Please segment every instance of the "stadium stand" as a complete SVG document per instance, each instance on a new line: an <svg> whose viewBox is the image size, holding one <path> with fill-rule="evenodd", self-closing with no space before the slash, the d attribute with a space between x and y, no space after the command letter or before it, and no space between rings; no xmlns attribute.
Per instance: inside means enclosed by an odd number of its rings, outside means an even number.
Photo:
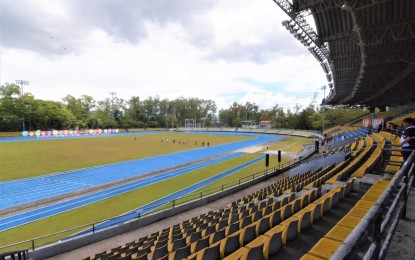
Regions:
<svg viewBox="0 0 415 260"><path fill-rule="evenodd" d="M338 203L338 199L344 198L345 191L349 192L354 180L321 195L321 187L304 190L302 188L318 177L323 176L335 168L333 164L325 169L320 169L313 172L308 172L285 178L269 186L230 204L225 208L215 212L212 211L181 223L118 247L97 254L89 259L102 259L102 255L109 257L119 257L126 260L128 255L133 259L139 259L145 255L150 259L157 259L168 255L169 259L175 259L176 255L182 255L187 254L189 259L217 259L212 257L219 256L223 258L230 254L231 258L237 255L261 255L268 256L276 253L280 247L285 245L322 216L332 207ZM270 244L270 241L280 241L281 245ZM181 248L186 248L177 253L175 252ZM239 244L235 240L239 240Z"/></svg>
<svg viewBox="0 0 415 260"><path fill-rule="evenodd" d="M400 141L395 133L383 131L369 135L363 125L364 120L370 121L374 118L391 118L398 126L402 118L414 116L403 109L406 113L402 116L395 111L369 114L350 122L348 126L338 126L325 132L332 136L346 136L346 140L333 140L327 149L331 152L350 149L343 162L319 170L307 171L297 175L283 178L248 195L241 196L220 209L207 212L152 233L138 237L134 240L90 256L86 259L276 259L385 259L394 232L405 219L411 189L414 185L415 151L404 163L397 147ZM414 36L412 30L414 26L415 3L411 0L385 1L301 0L297 1L273 0L291 19L283 22L284 26L302 42L319 62L327 76L330 94L324 98L323 104L363 105L372 108L413 103L415 68ZM293 134L292 130L276 129L248 130L278 134ZM303 15L313 15L317 33L308 24ZM403 259L413 259L415 249L409 245L410 254L399 257ZM243 131L237 128L220 128L213 131ZM301 247L295 247L297 239L301 239ZM304 132L300 134L312 137L314 133ZM408 228L413 227L413 219L410 219ZM322 230L316 233L316 225ZM331 216L336 211L336 218Z"/></svg>

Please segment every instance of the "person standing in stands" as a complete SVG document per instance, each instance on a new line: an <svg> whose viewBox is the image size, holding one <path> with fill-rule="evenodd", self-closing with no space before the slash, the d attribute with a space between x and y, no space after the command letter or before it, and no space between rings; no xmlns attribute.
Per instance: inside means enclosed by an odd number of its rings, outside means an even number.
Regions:
<svg viewBox="0 0 415 260"><path fill-rule="evenodd" d="M410 151L402 151L401 153L404 159L405 162L415 148L415 131L414 120L411 118L405 118L402 123L404 129L401 136L401 142L400 142L402 149L406 150L410 149Z"/></svg>

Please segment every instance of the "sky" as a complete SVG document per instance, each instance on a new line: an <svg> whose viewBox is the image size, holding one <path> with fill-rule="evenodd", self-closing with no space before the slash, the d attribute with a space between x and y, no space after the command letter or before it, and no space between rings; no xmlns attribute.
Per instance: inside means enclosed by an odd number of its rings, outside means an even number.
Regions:
<svg viewBox="0 0 415 260"><path fill-rule="evenodd" d="M289 33L281 23L289 17L271 0L176 0L172 1L158 0L24 0L15 1L0 0L0 84L13 83L17 80L28 80L30 85L24 85L24 92L30 92L38 99L60 101L68 94L78 98L84 95L92 96L96 101L111 98L110 92L116 92L116 97L128 100L133 96L138 96L142 99L158 96L162 99L170 99L195 97L216 102L218 109L227 108L235 101L239 103L254 102L263 110L276 106L291 110L297 103L304 108L310 104L313 95L317 93L319 105L323 97L321 86L327 84L325 75L317 61L302 44Z"/></svg>

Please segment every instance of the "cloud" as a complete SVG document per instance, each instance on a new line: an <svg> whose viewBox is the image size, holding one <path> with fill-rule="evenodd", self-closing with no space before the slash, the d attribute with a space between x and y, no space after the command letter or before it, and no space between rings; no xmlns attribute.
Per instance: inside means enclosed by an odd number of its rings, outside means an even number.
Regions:
<svg viewBox="0 0 415 260"><path fill-rule="evenodd" d="M71 20L65 12L65 5L57 5L44 1L35 2L27 1L9 1L1 0L1 12L0 23L2 34L2 38L1 42L2 48L7 48L27 50L39 53L43 55L62 55L74 52L78 49L77 44L79 40L86 36L89 31L84 27L78 25Z"/></svg>
<svg viewBox="0 0 415 260"><path fill-rule="evenodd" d="M206 58L213 60L224 60L230 62L241 62L246 61L259 63L263 63L270 59L270 55L297 55L304 52L303 48L298 44L292 44L296 42L293 37L287 37L286 29L281 26L281 21L282 11L271 1L239 1L240 5L232 1L221 1L215 9L211 9L203 15L198 16L192 25L188 27L191 33L190 41L197 46L207 48L207 53Z"/></svg>
<svg viewBox="0 0 415 260"><path fill-rule="evenodd" d="M203 1L199 2L188 0L165 1L161 0L143 1L129 1L97 0L85 1L81 0L67 1L32 1L28 0L16 1L1 0L2 12L0 20L2 31L2 46L10 48L25 49L43 54L62 55L77 51L82 44L85 37L97 29L105 32L115 41L123 41L132 44L137 44L147 37L146 24L153 23L163 26L175 22L184 24L191 23L193 17L204 12L214 5L214 1Z"/></svg>
<svg viewBox="0 0 415 260"><path fill-rule="evenodd" d="M30 80L30 85L24 89L41 99L60 100L68 94L78 97L86 93L98 101L107 98L110 90L116 92L118 98L128 99L135 95L144 98L157 95L161 98L196 97L215 100L219 108L225 108L235 101L240 102L251 101L264 107L276 105L291 107L297 103L309 105L310 97L326 80L318 63L305 48L290 35L280 23L287 18L272 1L196 1L192 0L168 1L79 1L12 1L0 0L2 11L0 18L2 29L2 54L0 70L0 83L12 82L16 79Z"/></svg>
<svg viewBox="0 0 415 260"><path fill-rule="evenodd" d="M312 100L313 94L306 97L302 98L286 95L280 92L279 93L265 92L247 92L241 99L241 103L243 104L247 102L252 102L253 99L259 105L260 109L264 109L271 108L277 105L283 108L286 112L289 108L292 112L293 109L297 104L301 106L301 110L309 106Z"/></svg>

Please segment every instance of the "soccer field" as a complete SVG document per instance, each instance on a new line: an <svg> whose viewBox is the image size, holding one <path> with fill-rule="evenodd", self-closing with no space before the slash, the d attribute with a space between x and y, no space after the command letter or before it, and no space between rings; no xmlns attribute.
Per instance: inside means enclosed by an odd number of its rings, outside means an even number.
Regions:
<svg viewBox="0 0 415 260"><path fill-rule="evenodd" d="M201 148L201 141L212 146L255 138L255 136L207 134L191 134L163 133L132 136L121 136L80 139L57 140L10 143L0 143L0 147L14 147L16 154L28 156L32 152L22 149L38 149L49 153L50 157L37 155L39 160L31 160L27 163L21 163L20 167L35 176L47 173L47 167L39 167L35 175L31 170L34 165L42 166L41 161L53 166L48 168L56 167L57 162L52 161L57 160L68 161L63 164L71 170L83 167L88 158L95 162L88 166L94 166L104 163L111 163L134 159L172 153L181 151ZM184 174L175 178L153 184L127 193L59 214L22 226L3 232L1 245L8 244L48 234L81 225L103 220L121 214L179 190L241 164L249 160L263 156L260 152L248 153L239 157ZM300 150L303 143L309 143L308 139L296 137L288 137L271 145L267 148L276 150L281 149L286 152L296 153ZM213 186L239 178L265 169L264 162L261 161L216 182L209 185ZM82 157L76 152L86 145ZM276 165L276 160L271 160L271 167ZM80 163L71 158L79 158ZM59 237L67 236L70 234L63 234ZM16 179L16 173L11 179ZM282 159L288 161L288 157Z"/></svg>

